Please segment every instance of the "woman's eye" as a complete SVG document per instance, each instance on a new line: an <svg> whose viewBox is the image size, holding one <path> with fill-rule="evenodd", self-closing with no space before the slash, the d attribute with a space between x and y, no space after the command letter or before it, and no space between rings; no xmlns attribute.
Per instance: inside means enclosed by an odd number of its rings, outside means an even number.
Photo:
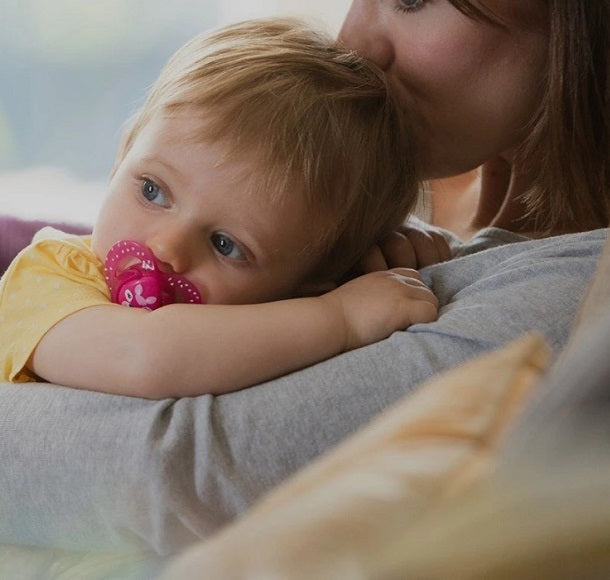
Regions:
<svg viewBox="0 0 610 580"><path fill-rule="evenodd" d="M149 179L142 179L141 189L142 195L150 202L165 207L169 207L169 201L165 193L162 188L158 186L155 182Z"/></svg>
<svg viewBox="0 0 610 580"><path fill-rule="evenodd" d="M422 7L426 0L398 0L397 6L397 10L404 12L411 12L417 10Z"/></svg>
<svg viewBox="0 0 610 580"><path fill-rule="evenodd" d="M211 236L211 241L215 248L221 255L235 260L244 261L247 259L245 255L236 243L229 237L223 234L217 233Z"/></svg>

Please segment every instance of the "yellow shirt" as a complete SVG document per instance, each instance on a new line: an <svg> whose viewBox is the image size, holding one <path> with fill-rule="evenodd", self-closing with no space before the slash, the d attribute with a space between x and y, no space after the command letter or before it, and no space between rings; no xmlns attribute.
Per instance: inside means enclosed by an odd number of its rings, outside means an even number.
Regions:
<svg viewBox="0 0 610 580"><path fill-rule="evenodd" d="M24 249L13 261L0 281L0 381L27 382L40 380L24 367L44 334L59 321L83 308L110 303L109 293L104 275L102 262L96 257L91 248L91 236L75 236L47 227L36 234L31 245Z"/></svg>

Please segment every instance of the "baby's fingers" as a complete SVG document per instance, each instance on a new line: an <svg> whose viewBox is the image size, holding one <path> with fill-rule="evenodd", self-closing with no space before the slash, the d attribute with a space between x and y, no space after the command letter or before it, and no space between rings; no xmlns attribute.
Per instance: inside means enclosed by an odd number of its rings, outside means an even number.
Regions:
<svg viewBox="0 0 610 580"><path fill-rule="evenodd" d="M406 288L404 306L405 310L408 314L408 324L432 322L437 319L438 315L439 303L437 298L430 288L424 284L421 276L417 271L406 268L396 268L390 271Z"/></svg>
<svg viewBox="0 0 610 580"><path fill-rule="evenodd" d="M411 268L402 267L393 268L387 271L391 273L391 274L401 279L404 279L404 283L410 283L427 288L420 273L416 270Z"/></svg>

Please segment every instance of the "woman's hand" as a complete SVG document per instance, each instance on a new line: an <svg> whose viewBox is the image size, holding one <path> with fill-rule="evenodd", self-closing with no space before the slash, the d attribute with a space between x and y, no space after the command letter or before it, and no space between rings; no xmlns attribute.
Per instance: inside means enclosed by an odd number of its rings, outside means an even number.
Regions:
<svg viewBox="0 0 610 580"><path fill-rule="evenodd" d="M378 244L372 247L361 261L360 267L363 272L373 272L397 267L419 269L451 258L451 251L448 243L442 234L434 230L426 230L419 226L407 223L397 231L393 232Z"/></svg>
<svg viewBox="0 0 610 580"><path fill-rule="evenodd" d="M415 323L424 323L436 320L438 313L438 300L429 288L424 284L420 275L417 271L405 268L394 269L373 272L353 279L332 291L319 297L333 310L332 315L334 320L343 325L344 333L344 350L351 350L384 339L397 330L402 330Z"/></svg>

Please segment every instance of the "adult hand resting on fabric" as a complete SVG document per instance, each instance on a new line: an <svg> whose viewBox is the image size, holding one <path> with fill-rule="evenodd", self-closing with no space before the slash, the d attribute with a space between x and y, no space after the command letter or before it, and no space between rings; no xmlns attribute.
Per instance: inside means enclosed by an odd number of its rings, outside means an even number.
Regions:
<svg viewBox="0 0 610 580"><path fill-rule="evenodd" d="M418 224L412 219L406 224L383 239L369 250L361 262L361 267L364 272L370 272L400 267L418 269L451 259L451 248L446 238L438 230Z"/></svg>

